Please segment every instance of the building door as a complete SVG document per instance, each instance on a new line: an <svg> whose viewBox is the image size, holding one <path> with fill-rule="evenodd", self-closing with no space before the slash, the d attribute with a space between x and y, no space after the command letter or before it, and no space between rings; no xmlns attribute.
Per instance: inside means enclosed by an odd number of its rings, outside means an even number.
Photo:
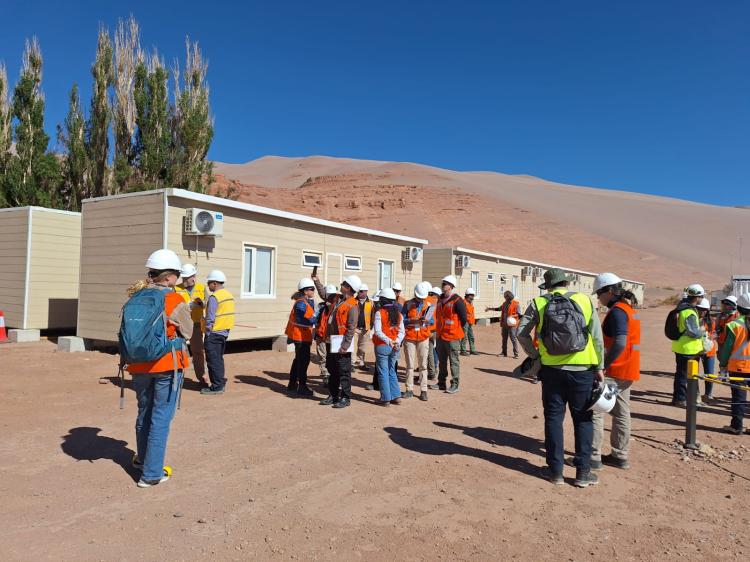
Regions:
<svg viewBox="0 0 750 562"><path fill-rule="evenodd" d="M393 286L394 278L394 262L390 261L380 260L378 263L378 289L381 290L386 288L390 288Z"/></svg>
<svg viewBox="0 0 750 562"><path fill-rule="evenodd" d="M343 278L343 258L342 254L334 253L326 253L325 274L325 284L332 284L338 287Z"/></svg>
<svg viewBox="0 0 750 562"><path fill-rule="evenodd" d="M511 292L515 295L513 296L518 297L518 276L513 275L515 276L512 276L512 285Z"/></svg>

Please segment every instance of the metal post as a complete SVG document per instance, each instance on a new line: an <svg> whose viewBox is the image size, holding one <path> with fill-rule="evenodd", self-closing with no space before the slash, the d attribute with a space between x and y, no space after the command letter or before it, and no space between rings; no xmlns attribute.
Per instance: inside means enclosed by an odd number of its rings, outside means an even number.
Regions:
<svg viewBox="0 0 750 562"><path fill-rule="evenodd" d="M687 366L687 395L685 439L685 448L692 449L697 449L698 445L696 441L697 405L697 401L699 389L698 368L698 361L693 359L688 361Z"/></svg>

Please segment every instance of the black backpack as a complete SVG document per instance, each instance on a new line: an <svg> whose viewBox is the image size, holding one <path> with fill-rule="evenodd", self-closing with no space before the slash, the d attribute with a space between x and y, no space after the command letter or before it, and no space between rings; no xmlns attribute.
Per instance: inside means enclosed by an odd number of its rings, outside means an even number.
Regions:
<svg viewBox="0 0 750 562"><path fill-rule="evenodd" d="M666 317L664 328L664 333L667 338L673 341L679 340L683 333L679 328L679 316L682 311L688 308L693 308L684 303L680 303L677 307L671 310Z"/></svg>
<svg viewBox="0 0 750 562"><path fill-rule="evenodd" d="M586 321L580 306L569 297L576 293L568 292L564 294L556 293L543 295L548 302L544 310L544 316L540 335L545 348L550 355L566 355L583 351L586 347L589 335Z"/></svg>

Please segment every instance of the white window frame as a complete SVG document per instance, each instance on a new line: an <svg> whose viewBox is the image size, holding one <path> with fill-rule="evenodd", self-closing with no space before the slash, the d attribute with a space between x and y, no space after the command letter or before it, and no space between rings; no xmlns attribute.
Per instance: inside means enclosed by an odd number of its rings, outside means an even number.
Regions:
<svg viewBox="0 0 750 562"><path fill-rule="evenodd" d="M268 300L276 299L276 273L278 254L278 247L271 244L249 241L242 241L242 248L241 291L240 299L245 299ZM268 295L258 295L251 291L249 292L245 291L246 283L245 284L246 259L247 249L253 249L252 255L253 265L252 270L256 272L256 250L259 248L272 250L271 269L271 285L272 293Z"/></svg>
<svg viewBox="0 0 750 562"><path fill-rule="evenodd" d="M487 282L489 283L493 283L495 279L495 274L491 272L488 272L487 275Z"/></svg>
<svg viewBox="0 0 750 562"><path fill-rule="evenodd" d="M318 267L322 267L324 263L323 256L323 252L315 250L309 250L303 249L302 252L301 267L304 268ZM314 264L310 265L305 263L305 258L308 256L318 256L320 264Z"/></svg>
<svg viewBox="0 0 750 562"><path fill-rule="evenodd" d="M383 258L378 258L378 264L377 277L378 289L381 290L387 288L392 288L392 286L395 282L396 266L396 261L391 259ZM386 263L391 264L392 269L391 282L391 287L383 287L382 284L383 277L381 271L381 263Z"/></svg>
<svg viewBox="0 0 750 562"><path fill-rule="evenodd" d="M361 272L363 269L363 260L362 256L350 255L344 255L344 260L343 267L344 265L344 270L349 271L357 271ZM358 260L359 264L358 268L349 268L346 261L350 259L354 259Z"/></svg>
<svg viewBox="0 0 750 562"><path fill-rule="evenodd" d="M476 294L476 298L480 298L480 271L476 270L470 270L470 287L474 289ZM476 275L476 287L473 283L473 279Z"/></svg>

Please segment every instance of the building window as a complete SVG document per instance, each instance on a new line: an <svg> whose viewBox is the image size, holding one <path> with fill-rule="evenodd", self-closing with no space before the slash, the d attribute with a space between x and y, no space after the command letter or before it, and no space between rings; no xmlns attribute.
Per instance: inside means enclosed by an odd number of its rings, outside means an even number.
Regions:
<svg viewBox="0 0 750 562"><path fill-rule="evenodd" d="M307 251L303 251L302 256L302 267L322 267L322 253Z"/></svg>
<svg viewBox="0 0 750 562"><path fill-rule="evenodd" d="M487 276L487 282L494 282L494 273L488 273Z"/></svg>
<svg viewBox="0 0 750 562"><path fill-rule="evenodd" d="M475 289L476 294L476 298L480 296L479 277L479 272L477 271L472 271L470 276L471 280L471 288Z"/></svg>
<svg viewBox="0 0 750 562"><path fill-rule="evenodd" d="M378 263L378 283L379 281L378 289L392 288L394 280L394 262L390 261L380 260Z"/></svg>
<svg viewBox="0 0 750 562"><path fill-rule="evenodd" d="M519 280L518 276L513 275L512 278L511 292L512 292L514 296L517 296L518 284L518 280Z"/></svg>
<svg viewBox="0 0 750 562"><path fill-rule="evenodd" d="M351 271L362 271L362 258L357 256L345 256L345 269Z"/></svg>
<svg viewBox="0 0 750 562"><path fill-rule="evenodd" d="M274 297L274 265L275 249L271 247L244 245L244 255L242 289L242 297Z"/></svg>

